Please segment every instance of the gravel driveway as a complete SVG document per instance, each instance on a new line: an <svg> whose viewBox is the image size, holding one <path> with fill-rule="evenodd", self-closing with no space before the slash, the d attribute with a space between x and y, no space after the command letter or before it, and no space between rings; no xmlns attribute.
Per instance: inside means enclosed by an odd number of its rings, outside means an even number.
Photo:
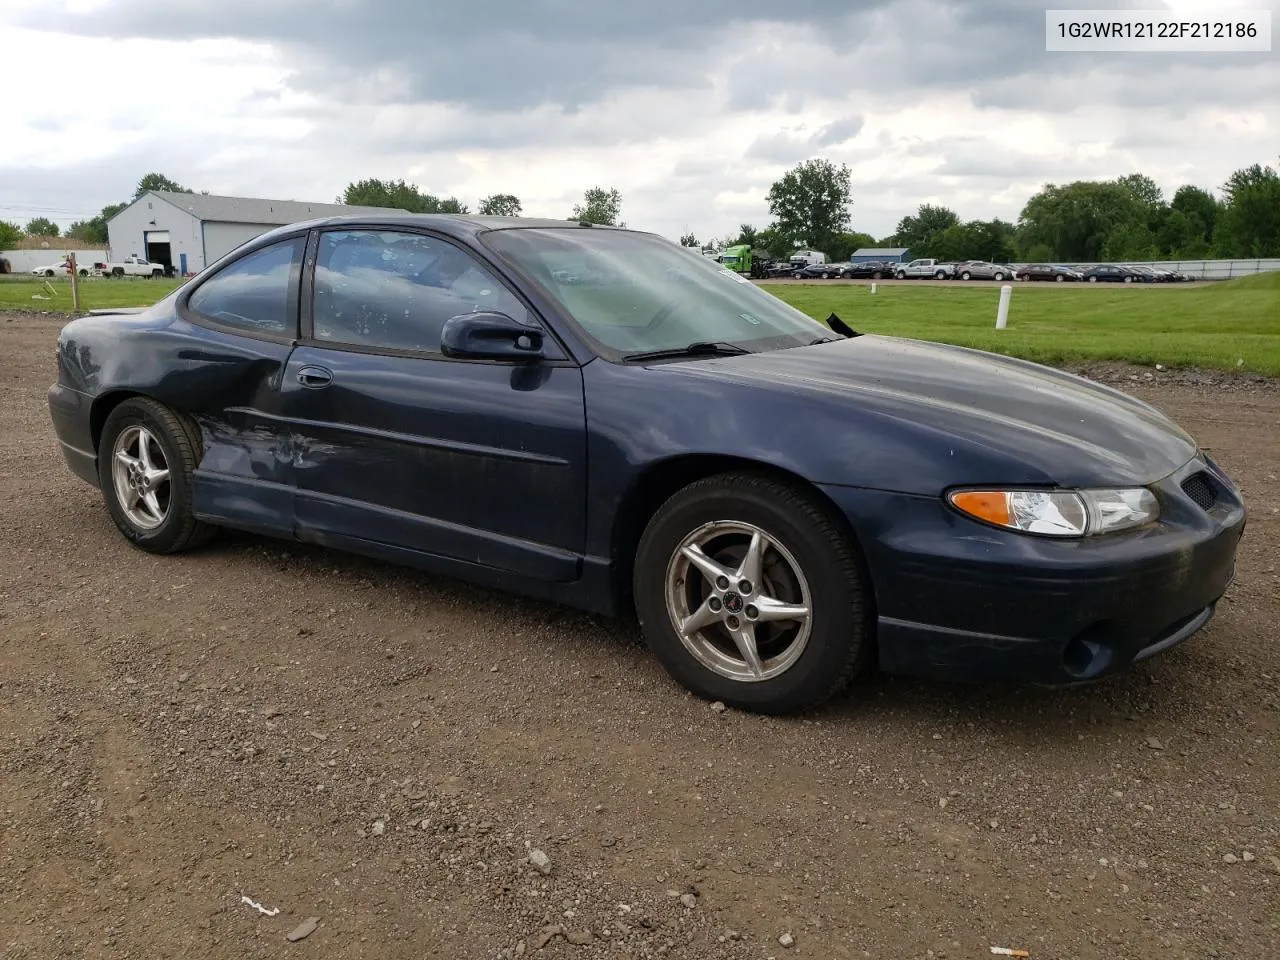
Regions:
<svg viewBox="0 0 1280 960"><path fill-rule="evenodd" d="M97 492L72 477L60 460L44 406L59 320L0 313L0 957L421 957L980 958L994 945L1029 950L1033 958L1191 958L1273 956L1280 939L1280 572L1280 389L1276 382L1098 368L1093 370L1175 415L1241 483L1252 511L1236 582L1209 630L1186 645L1105 684L1068 691L955 687L875 677L821 713L788 721L714 710L669 682L639 643L635 627L339 554L235 534L195 554L160 559L132 549L114 530Z"/></svg>

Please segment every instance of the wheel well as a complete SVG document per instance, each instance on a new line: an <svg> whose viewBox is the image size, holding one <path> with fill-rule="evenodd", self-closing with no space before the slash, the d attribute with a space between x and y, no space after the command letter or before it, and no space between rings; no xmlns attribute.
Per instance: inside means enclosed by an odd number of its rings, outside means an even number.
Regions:
<svg viewBox="0 0 1280 960"><path fill-rule="evenodd" d="M95 399L90 409L90 420L91 436L94 452L97 453L106 419L119 404L132 397L144 395L139 393L125 390L120 390L105 394Z"/></svg>
<svg viewBox="0 0 1280 960"><path fill-rule="evenodd" d="M845 537L854 545L854 551L868 590L868 604L874 625L874 587L855 533L847 518L819 488L798 474L772 464L725 455L688 455L665 460L649 466L636 480L624 496L617 510L611 542L612 548L613 585L617 610L628 616L634 611L632 588L634 562L639 541L650 519L667 500L681 489L704 478L729 471L744 471L767 476L802 490L822 505Z"/></svg>

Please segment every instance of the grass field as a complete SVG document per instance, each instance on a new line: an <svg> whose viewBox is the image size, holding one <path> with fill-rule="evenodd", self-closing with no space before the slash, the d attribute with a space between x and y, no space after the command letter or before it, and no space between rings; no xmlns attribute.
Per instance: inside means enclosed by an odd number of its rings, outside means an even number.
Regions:
<svg viewBox="0 0 1280 960"><path fill-rule="evenodd" d="M1014 284L1007 329L999 331L994 328L1000 289L992 286L977 288L951 284L932 286L905 284L880 285L873 296L867 284L767 284L765 289L821 321L833 312L856 330L951 343L1049 363L1117 360L1138 363L1231 369L1280 376L1280 272L1222 282L1149 286Z"/></svg>
<svg viewBox="0 0 1280 960"><path fill-rule="evenodd" d="M114 279L88 278L80 281L81 310L102 308L147 306L155 302L174 289L179 283L174 279L125 278ZM49 290L41 278L18 275L0 276L0 310L48 310L69 313L72 309L71 284L68 278L55 278L48 281ZM32 299L37 295L49 299Z"/></svg>
<svg viewBox="0 0 1280 960"><path fill-rule="evenodd" d="M1007 330L993 329L999 292L991 286L889 284L870 294L868 285L827 283L771 284L763 288L821 321L833 311L857 330L958 344L1049 363L1107 360L1227 369L1280 376L1280 272L1223 282L1132 287L1015 283ZM92 279L81 283L82 309L149 305L175 288L176 280ZM52 281L52 299L34 301L31 295L51 296L39 278L0 277L0 309L71 311L70 284L66 279Z"/></svg>

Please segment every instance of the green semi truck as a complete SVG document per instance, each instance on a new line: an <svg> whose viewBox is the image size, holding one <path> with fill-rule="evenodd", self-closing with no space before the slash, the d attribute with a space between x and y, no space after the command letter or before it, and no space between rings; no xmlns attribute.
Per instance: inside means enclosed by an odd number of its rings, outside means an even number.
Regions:
<svg viewBox="0 0 1280 960"><path fill-rule="evenodd" d="M724 267L738 273L747 275L753 278L760 279L766 276L767 267L772 258L767 251L752 248L748 245L743 244L726 247L718 256L718 260Z"/></svg>

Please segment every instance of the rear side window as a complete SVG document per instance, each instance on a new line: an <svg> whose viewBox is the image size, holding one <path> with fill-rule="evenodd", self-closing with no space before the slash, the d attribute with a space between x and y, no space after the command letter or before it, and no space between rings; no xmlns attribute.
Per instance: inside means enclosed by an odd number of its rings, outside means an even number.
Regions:
<svg viewBox="0 0 1280 960"><path fill-rule="evenodd" d="M189 309L216 324L253 334L273 336L295 336L296 316L293 280L304 250L305 238L299 237L273 244L235 261L201 284L193 293L188 302Z"/></svg>
<svg viewBox="0 0 1280 960"><path fill-rule="evenodd" d="M316 340L380 350L438 353L443 325L454 316L493 309L523 322L533 323L522 303L478 260L460 248L436 237L392 231L357 230L328 232L321 234L314 275L313 336Z"/></svg>

